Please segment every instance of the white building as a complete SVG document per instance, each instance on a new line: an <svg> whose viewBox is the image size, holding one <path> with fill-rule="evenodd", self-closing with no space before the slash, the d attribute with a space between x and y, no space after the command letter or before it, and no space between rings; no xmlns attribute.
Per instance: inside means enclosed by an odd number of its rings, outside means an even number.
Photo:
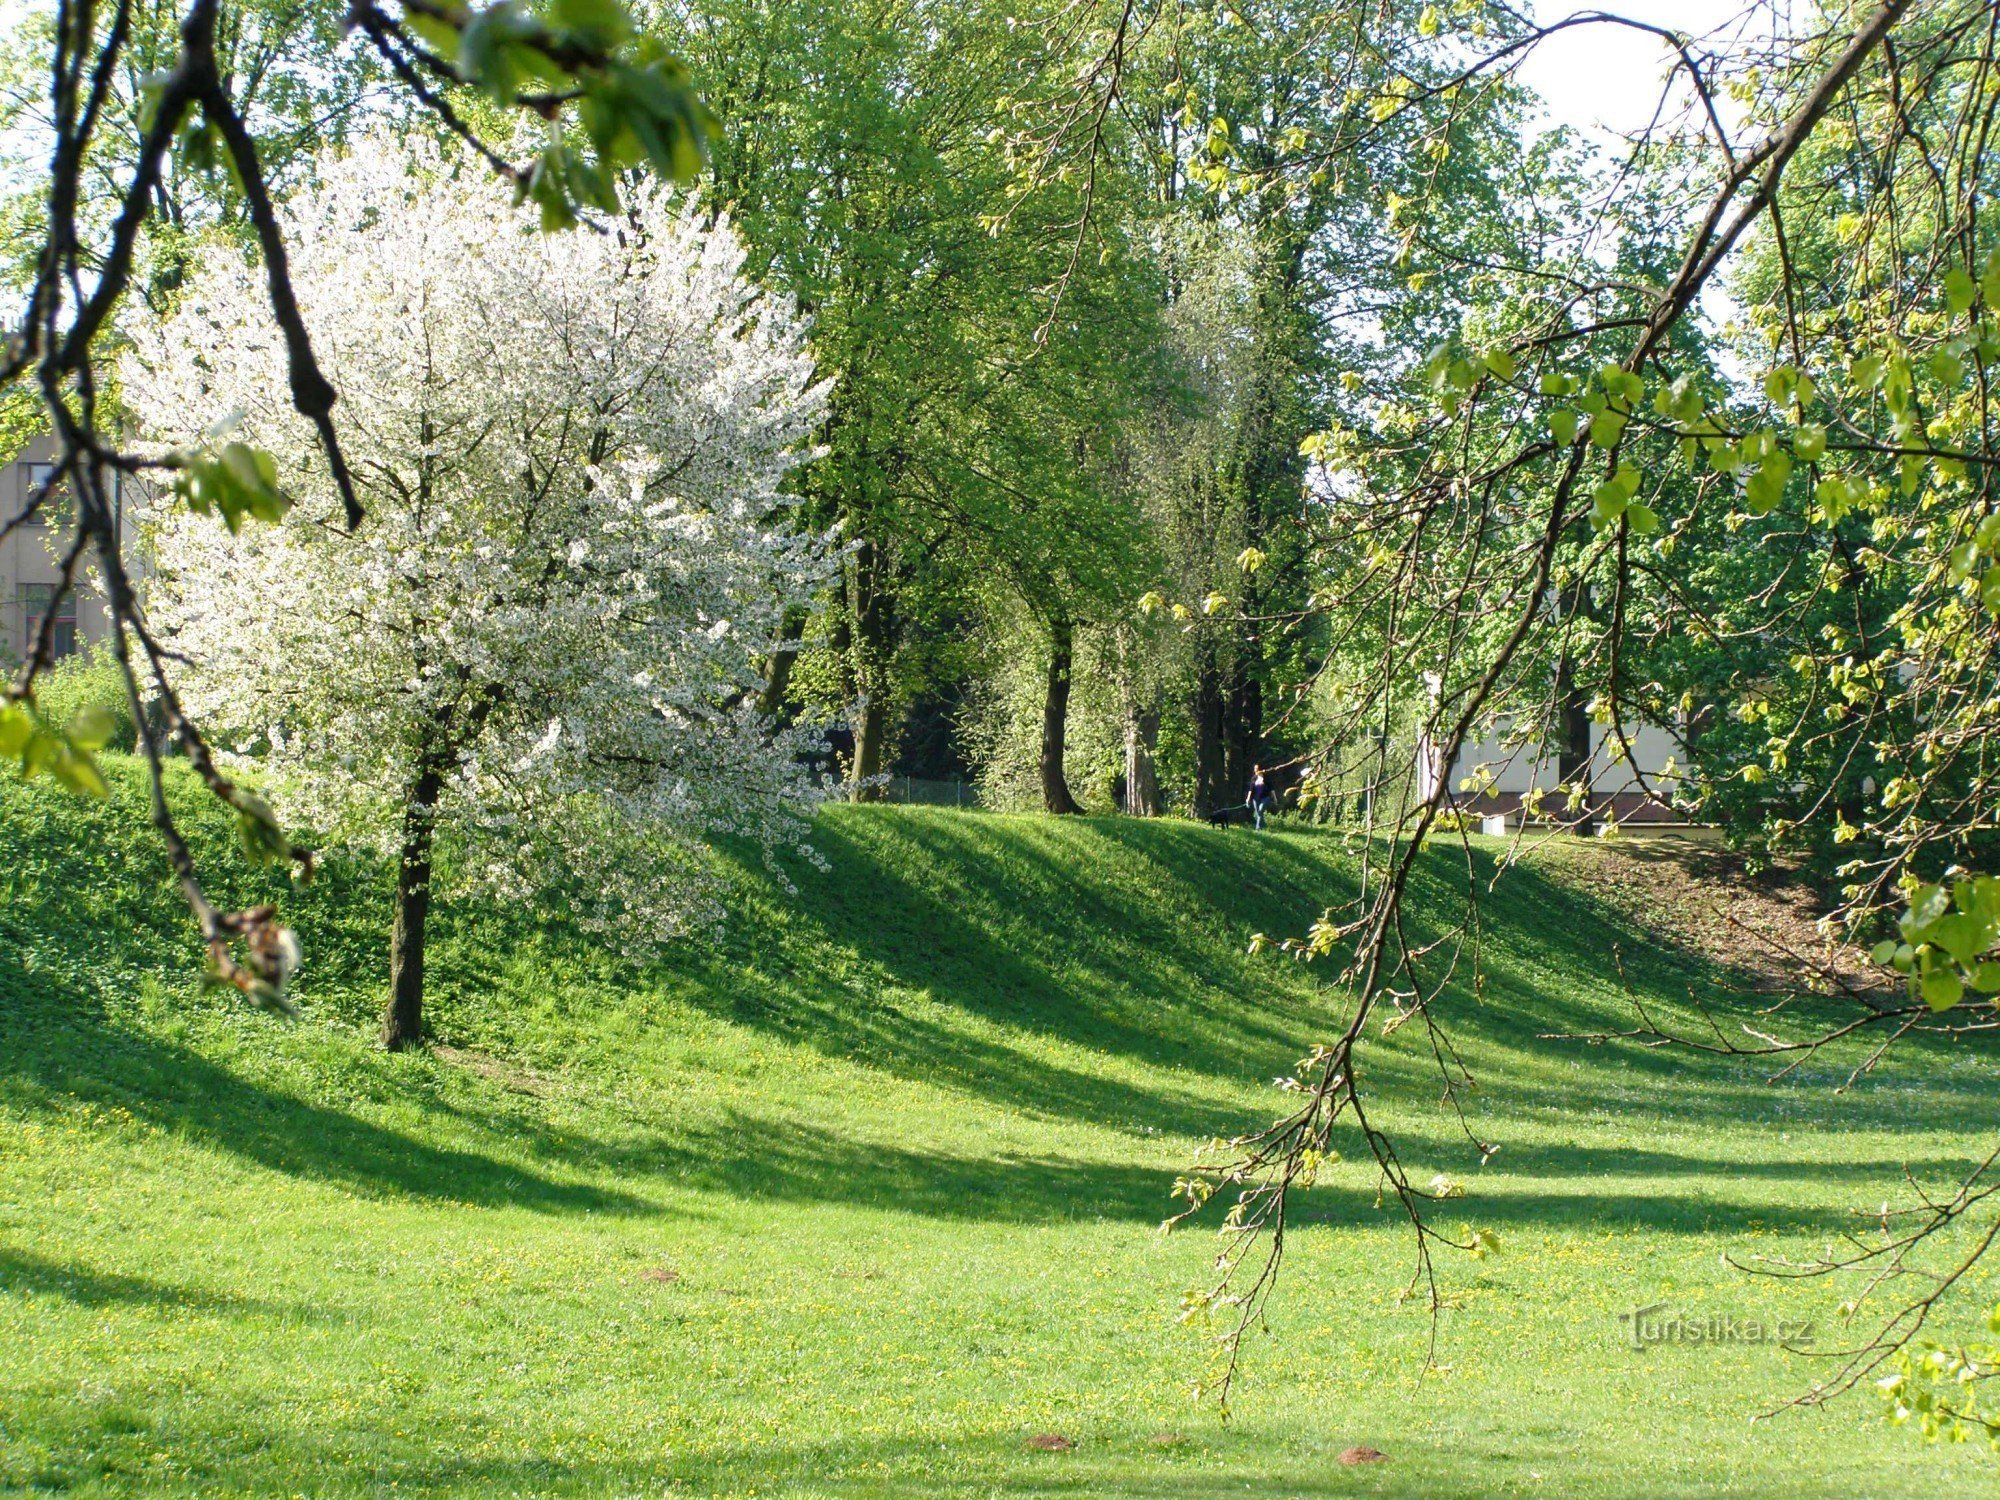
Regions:
<svg viewBox="0 0 2000 1500"><path fill-rule="evenodd" d="M1448 806L1478 820L1484 833L1505 834L1524 826L1557 827L1587 821L1601 830L1607 824L1629 833L1689 831L1691 824L1670 800L1680 788L1689 760L1684 744L1673 732L1650 724L1627 724L1622 737L1611 726L1591 724L1592 750L1583 799L1572 809L1560 775L1558 750L1533 741L1510 743L1509 722L1503 718L1482 739L1467 742L1449 768L1430 739L1420 735L1417 752L1417 795L1424 800L1437 794L1441 783Z"/></svg>

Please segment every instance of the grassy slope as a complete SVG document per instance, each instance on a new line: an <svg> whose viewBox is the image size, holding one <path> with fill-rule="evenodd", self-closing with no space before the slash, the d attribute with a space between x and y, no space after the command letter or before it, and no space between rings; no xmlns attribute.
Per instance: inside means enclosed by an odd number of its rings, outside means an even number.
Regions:
<svg viewBox="0 0 2000 1500"><path fill-rule="evenodd" d="M579 941L491 911L448 921L435 958L436 1025L458 1055L389 1058L368 1047L381 896L364 869L344 864L293 905L312 956L304 1024L285 1024L191 993L189 941L126 771L111 809L86 809L0 781L0 1484L87 1493L544 1494L1877 1494L1993 1483L1989 1457L1888 1435L1868 1402L1751 1425L1745 1419L1814 1374L1769 1347L1622 1349L1617 1312L1661 1299L1694 1313L1825 1315L1833 1293L1746 1280L1719 1263L1724 1250L1809 1250L1913 1168L1936 1175L1965 1160L1953 1118L1987 1118L1989 1072L1970 1055L1912 1058L1838 1099L1818 1075L1774 1089L1740 1069L1535 1039L1620 1015L1608 949L1621 938L1633 983L1663 1005L1705 975L1686 957L1619 932L1551 866L1513 871L1487 906L1487 988L1462 1029L1499 1155L1483 1171L1433 1108L1415 1037L1381 1066L1412 1162L1468 1181L1461 1219L1500 1231L1498 1259L1451 1263L1441 1371L1417 1383L1426 1317L1397 1303L1409 1245L1358 1166L1309 1195L1275 1314L1226 1428L1186 1397L1204 1349L1170 1312L1215 1246L1208 1234L1157 1238L1166 1185L1197 1139L1260 1119L1274 1104L1267 1083L1323 1025L1308 970L1244 950L1247 933L1298 931L1349 878L1336 838L1158 825L836 809L820 828L832 873L799 870L796 899L747 870L724 945L634 975ZM1386 1450L1390 1463L1347 1470L1333 1456L1355 1442ZM1028 1452L1037 1432L1074 1436L1075 1452ZM1442 857L1422 902L1451 899Z"/></svg>

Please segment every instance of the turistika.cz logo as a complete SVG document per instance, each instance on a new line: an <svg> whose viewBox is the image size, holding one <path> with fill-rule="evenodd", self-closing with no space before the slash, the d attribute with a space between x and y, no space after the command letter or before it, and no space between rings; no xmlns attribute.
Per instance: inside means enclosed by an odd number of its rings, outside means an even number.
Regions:
<svg viewBox="0 0 2000 1500"><path fill-rule="evenodd" d="M1774 1345L1793 1349L1810 1343L1814 1336L1813 1320L1768 1319L1715 1313L1698 1314L1680 1311L1663 1301L1618 1314L1627 1346L1637 1353L1664 1344L1695 1346Z"/></svg>

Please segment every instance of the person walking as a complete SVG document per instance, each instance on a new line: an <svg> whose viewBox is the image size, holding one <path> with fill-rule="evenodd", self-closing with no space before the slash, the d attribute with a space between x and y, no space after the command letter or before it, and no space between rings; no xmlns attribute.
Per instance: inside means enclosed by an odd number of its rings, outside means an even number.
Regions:
<svg viewBox="0 0 2000 1500"><path fill-rule="evenodd" d="M1269 783L1260 765L1253 765L1253 777L1248 790L1246 800L1253 814L1253 826L1261 831L1264 826L1265 815L1273 800Z"/></svg>

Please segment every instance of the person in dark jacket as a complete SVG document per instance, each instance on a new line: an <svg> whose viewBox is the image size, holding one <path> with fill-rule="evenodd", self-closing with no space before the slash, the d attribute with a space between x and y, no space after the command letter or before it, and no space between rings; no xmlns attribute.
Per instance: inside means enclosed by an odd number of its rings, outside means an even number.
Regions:
<svg viewBox="0 0 2000 1500"><path fill-rule="evenodd" d="M1253 776L1247 792L1246 801L1252 811L1254 828L1263 830L1265 814L1274 801L1267 777L1260 766L1253 766Z"/></svg>

